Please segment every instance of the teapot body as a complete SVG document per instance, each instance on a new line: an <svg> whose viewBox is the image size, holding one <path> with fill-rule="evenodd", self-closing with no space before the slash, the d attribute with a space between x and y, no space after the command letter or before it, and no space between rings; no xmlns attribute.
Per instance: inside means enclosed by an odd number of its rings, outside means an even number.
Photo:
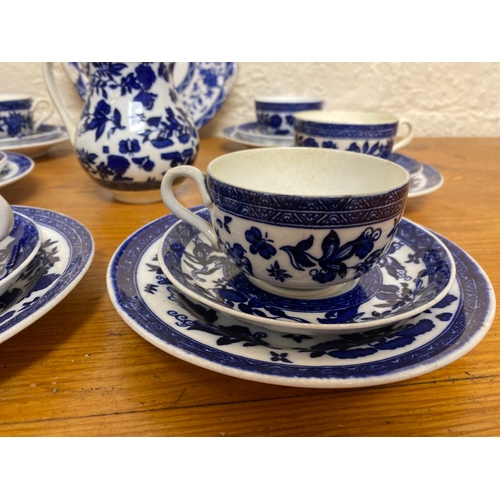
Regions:
<svg viewBox="0 0 500 500"><path fill-rule="evenodd" d="M164 174L171 168L193 162L199 148L199 135L190 117L184 108L173 83L173 63L123 63L119 62L103 63L88 64L89 90L73 139L75 148L80 164L97 183L112 192L116 200L132 203L144 203L160 201L160 185Z"/></svg>

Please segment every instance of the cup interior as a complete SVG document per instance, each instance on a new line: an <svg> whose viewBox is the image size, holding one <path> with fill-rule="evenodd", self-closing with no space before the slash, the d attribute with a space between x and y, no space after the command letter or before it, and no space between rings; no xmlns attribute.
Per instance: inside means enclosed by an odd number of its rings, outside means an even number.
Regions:
<svg viewBox="0 0 500 500"><path fill-rule="evenodd" d="M210 163L207 171L209 176L223 183L237 188L270 194L293 196L314 197L357 196L381 194L403 186L409 182L410 177L407 171L395 163L373 156L337 150L294 147L296 148L274 148L240 151L221 156Z"/></svg>
<svg viewBox="0 0 500 500"><path fill-rule="evenodd" d="M304 111L295 114L295 118L305 122L309 122L331 124L362 125L389 124L396 123L400 120L392 115L384 113L370 112L344 111Z"/></svg>

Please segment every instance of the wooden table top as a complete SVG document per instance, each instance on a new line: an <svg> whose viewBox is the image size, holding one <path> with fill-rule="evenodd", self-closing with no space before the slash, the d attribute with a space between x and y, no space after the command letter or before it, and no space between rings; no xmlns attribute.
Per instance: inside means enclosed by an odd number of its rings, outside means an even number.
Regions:
<svg viewBox="0 0 500 500"><path fill-rule="evenodd" d="M106 287L106 269L115 250L134 231L169 212L163 204L133 205L119 203L93 182L81 168L69 143L57 146L37 160L33 173L0 190L9 203L58 211L79 221L91 231L96 247L93 263L80 283L65 299L33 324L0 345L0 436L427 436L500 436L500 324L496 318L487 335L473 350L447 366L417 378L386 385L354 389L306 389L265 384L226 376L182 361L151 345L125 324L112 305ZM484 270L497 290L500 282L500 187L500 138L417 138L401 152L437 168L446 180L439 191L408 200L405 216L443 235L467 252ZM195 165L204 170L211 159L242 147L220 138L203 139ZM176 189L179 200L188 207L202 203L191 181L182 182Z"/></svg>

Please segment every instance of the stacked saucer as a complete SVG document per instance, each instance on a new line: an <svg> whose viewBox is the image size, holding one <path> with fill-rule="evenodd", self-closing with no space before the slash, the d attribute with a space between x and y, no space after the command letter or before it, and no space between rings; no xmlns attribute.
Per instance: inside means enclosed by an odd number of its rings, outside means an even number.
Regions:
<svg viewBox="0 0 500 500"><path fill-rule="evenodd" d="M129 237L117 250L108 267L107 286L113 305L126 323L146 340L167 353L191 363L226 375L264 383L296 387L341 388L380 385L409 379L438 369L456 360L474 348L487 333L494 318L496 302L492 285L482 268L463 250L448 240L408 220L403 220L383 268L360 282L359 287L333 299L306 301L293 301L263 293L240 281L223 262L217 272L223 275L223 281L212 280L209 270L217 268L215 259L207 270L200 264L192 268L193 247L180 245L180 261L188 261L183 270L172 271L171 262L157 249L186 238L201 249L203 258L209 263L213 249L204 257L206 247L196 240L196 235L182 235L182 223L173 215L168 215L145 226ZM184 293L183 282L192 282L189 293ZM177 278L173 282L164 274L162 268ZM206 213L205 207L194 207L193 212ZM424 236L425 246L414 240ZM434 266L442 259L443 267ZM373 329L361 329L371 324ZM427 309L421 310L428 299ZM332 314L326 309L331 304ZM226 293L225 284L231 284Z"/></svg>
<svg viewBox="0 0 500 500"><path fill-rule="evenodd" d="M0 243L0 344L31 324L48 312L64 298L73 289L86 273L92 261L94 253L94 246L91 234L81 223L67 216L44 209L19 206L12 206L13 224L9 233Z"/></svg>

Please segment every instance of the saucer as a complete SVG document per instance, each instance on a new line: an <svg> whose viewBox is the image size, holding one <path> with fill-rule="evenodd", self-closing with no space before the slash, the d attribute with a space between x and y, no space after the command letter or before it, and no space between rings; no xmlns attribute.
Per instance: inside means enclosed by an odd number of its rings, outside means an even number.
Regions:
<svg viewBox="0 0 500 500"><path fill-rule="evenodd" d="M293 134L281 135L272 135L266 134L261 131L257 122L248 122L236 126L236 134L244 140L255 144L288 147L294 146L294 138Z"/></svg>
<svg viewBox="0 0 500 500"><path fill-rule="evenodd" d="M34 168L35 164L32 159L24 155L10 152L6 152L7 162L4 166L0 168L0 188L4 187L28 175Z"/></svg>
<svg viewBox="0 0 500 500"><path fill-rule="evenodd" d="M0 142L0 151L6 151L20 153L32 158L36 158L48 152L49 149L53 146L68 140L68 135L66 129L61 126L43 125L39 128L48 127L43 130L50 128L51 132L50 136L46 135L44 137L40 137L36 134L8 140L5 139ZM56 132L54 136L52 131Z"/></svg>
<svg viewBox="0 0 500 500"><path fill-rule="evenodd" d="M0 151L0 171L6 163L7 161L7 154L3 152Z"/></svg>
<svg viewBox="0 0 500 500"><path fill-rule="evenodd" d="M428 165L423 164L423 170L421 173L410 179L410 187L408 197L410 198L425 195L433 192L439 189L444 184L444 179L439 171Z"/></svg>
<svg viewBox="0 0 500 500"><path fill-rule="evenodd" d="M393 325L360 334L335 334L318 337L299 334L274 332L261 327L250 326L214 310L194 303L178 292L161 271L157 257L158 244L165 231L178 220L174 215L168 215L141 228L121 244L110 261L107 272L107 289L114 307L125 322L143 338L165 352L193 364L222 374L258 382L288 386L319 388L346 388L386 384L404 380L434 371L458 359L478 344L490 328L495 314L495 295L489 279L477 263L460 248L444 238L439 237L451 252L457 267L456 280L444 299L418 315Z"/></svg>
<svg viewBox="0 0 500 500"><path fill-rule="evenodd" d="M455 267L453 259L445 246L434 236L423 228L403 218L399 225L393 242L386 256L347 291L336 296L316 299L294 299L270 293L252 284L244 272L237 268L224 254L213 247L207 238L191 225L183 221L179 221L171 227L161 239L158 247L160 267L172 284L182 293L191 299L242 321L280 332L314 335L320 333L364 331L397 322L417 314L438 302L445 296L455 280ZM209 209L199 207L192 211L209 221Z"/></svg>
<svg viewBox="0 0 500 500"><path fill-rule="evenodd" d="M41 234L37 225L34 221L22 214L13 212L14 220L14 224L8 236L0 242L0 295L2 295L16 280L33 259L39 250L41 243Z"/></svg>
<svg viewBox="0 0 500 500"><path fill-rule="evenodd" d="M14 137L0 138L0 146L20 143L24 143L28 141L32 142L33 141L37 142L50 140L58 136L61 132L61 127L59 126L47 124L43 124L39 126L37 131L30 134Z"/></svg>
<svg viewBox="0 0 500 500"><path fill-rule="evenodd" d="M237 63L233 62L179 62L174 65L173 72L174 84L182 100L184 107L191 117L197 129L199 129L215 116L227 98L228 94L235 82L237 74ZM81 97L85 101L88 87L88 78L83 69L82 63L76 62L62 62L63 67L68 77L73 83Z"/></svg>
<svg viewBox="0 0 500 500"><path fill-rule="evenodd" d="M30 325L49 311L69 294L83 277L90 266L94 253L94 246L92 236L84 226L70 217L44 209L19 206L11 206L15 212L26 216L35 221L41 231L42 243L38 253L16 281L0 298L0 344Z"/></svg>
<svg viewBox="0 0 500 500"><path fill-rule="evenodd" d="M396 153L392 153L387 159L401 166L410 174L410 179L422 173L424 168L423 164L412 158L407 156Z"/></svg>

